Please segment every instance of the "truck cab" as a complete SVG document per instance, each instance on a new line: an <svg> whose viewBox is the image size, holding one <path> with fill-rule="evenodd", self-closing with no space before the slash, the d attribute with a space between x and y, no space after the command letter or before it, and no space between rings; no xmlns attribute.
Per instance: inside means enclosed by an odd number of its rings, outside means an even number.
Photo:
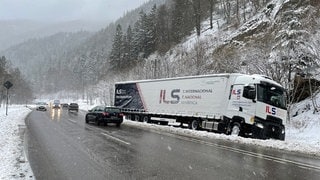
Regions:
<svg viewBox="0 0 320 180"><path fill-rule="evenodd" d="M285 126L287 114L287 107L286 100L287 98L285 89L267 77L259 75L253 75L249 76L238 76L231 88L231 89L227 111L228 117L232 119L229 130L231 134L235 124L240 125L238 130L243 133L250 132L249 135L255 137L263 139L270 138L274 138L284 140L285 136Z"/></svg>

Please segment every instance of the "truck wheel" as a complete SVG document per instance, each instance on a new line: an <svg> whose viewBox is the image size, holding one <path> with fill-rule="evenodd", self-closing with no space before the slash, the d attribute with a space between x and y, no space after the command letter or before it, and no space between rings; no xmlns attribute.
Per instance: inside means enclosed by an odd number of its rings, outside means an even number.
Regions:
<svg viewBox="0 0 320 180"><path fill-rule="evenodd" d="M143 119L144 124L145 123L149 123L149 119L151 119L147 116L144 116Z"/></svg>
<svg viewBox="0 0 320 180"><path fill-rule="evenodd" d="M197 120L192 120L189 124L189 129L191 129L195 130L199 129L199 121Z"/></svg>
<svg viewBox="0 0 320 180"><path fill-rule="evenodd" d="M237 122L236 122L232 124L231 135L234 136L239 136L240 134L240 127L241 127L239 123Z"/></svg>

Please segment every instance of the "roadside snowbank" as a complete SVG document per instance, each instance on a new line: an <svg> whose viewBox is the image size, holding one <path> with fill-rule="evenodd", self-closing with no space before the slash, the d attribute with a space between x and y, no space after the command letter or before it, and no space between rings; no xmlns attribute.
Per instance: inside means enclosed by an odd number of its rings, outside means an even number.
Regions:
<svg viewBox="0 0 320 180"><path fill-rule="evenodd" d="M2 106L0 109L0 155L1 153L0 160L0 179L4 180L7 179L34 179L34 177L29 163L26 158L24 150L24 145L23 132L25 128L25 118L31 110L23 106L10 106L8 109L8 116L6 116L6 108Z"/></svg>

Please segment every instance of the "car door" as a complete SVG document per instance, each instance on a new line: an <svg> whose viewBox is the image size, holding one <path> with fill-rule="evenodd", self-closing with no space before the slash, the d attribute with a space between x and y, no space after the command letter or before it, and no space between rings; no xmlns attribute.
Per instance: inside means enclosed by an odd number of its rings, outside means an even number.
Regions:
<svg viewBox="0 0 320 180"><path fill-rule="evenodd" d="M90 121L94 121L95 120L97 115L96 115L98 111L98 108L100 107L95 107L92 109L91 110L88 114L87 116Z"/></svg>
<svg viewBox="0 0 320 180"><path fill-rule="evenodd" d="M94 120L98 120L96 119L99 118L104 110L104 107L103 106L99 106L95 109L94 113L94 117L95 115Z"/></svg>

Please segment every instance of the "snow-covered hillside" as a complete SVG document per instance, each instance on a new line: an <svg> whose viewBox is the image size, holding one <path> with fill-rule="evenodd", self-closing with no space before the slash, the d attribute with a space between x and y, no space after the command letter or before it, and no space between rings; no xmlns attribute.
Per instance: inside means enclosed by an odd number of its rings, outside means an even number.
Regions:
<svg viewBox="0 0 320 180"><path fill-rule="evenodd" d="M291 0L272 0L256 14L248 19L243 24L237 25L228 24L221 15L215 13L213 28L210 30L209 19L202 22L202 34L198 37L194 31L191 35L185 38L183 42L177 45L163 56L156 54L149 59L152 63L158 58L163 67L170 63L170 67L166 69L158 68L162 71L166 70L167 72L160 72L160 76L176 76L231 72L253 74L264 74L281 83L286 83L288 71L302 70L319 63L320 42L317 40L320 36L320 32L316 25L320 22L319 13L316 6L312 6L310 1L299 2ZM294 68L288 69L290 64L294 64ZM301 64L307 64L302 67ZM308 59L311 61L304 61Z"/></svg>

